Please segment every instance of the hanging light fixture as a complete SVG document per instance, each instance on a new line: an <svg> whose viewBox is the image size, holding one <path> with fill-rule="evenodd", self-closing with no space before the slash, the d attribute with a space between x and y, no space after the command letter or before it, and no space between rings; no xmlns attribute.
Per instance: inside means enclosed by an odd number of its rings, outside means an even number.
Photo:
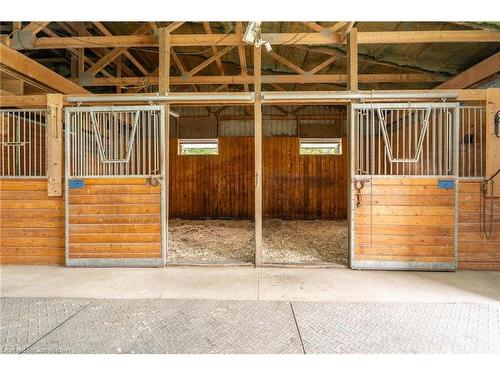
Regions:
<svg viewBox="0 0 500 375"><path fill-rule="evenodd" d="M264 45L267 51L271 51L272 47L269 42L262 39L261 34L261 22L249 22L243 37L243 41L248 44L254 44L258 48Z"/></svg>

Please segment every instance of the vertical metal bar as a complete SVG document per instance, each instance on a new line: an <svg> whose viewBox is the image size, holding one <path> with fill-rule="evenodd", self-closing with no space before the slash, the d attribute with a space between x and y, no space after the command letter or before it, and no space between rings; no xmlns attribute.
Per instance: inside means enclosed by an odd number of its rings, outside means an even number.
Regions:
<svg viewBox="0 0 500 375"><path fill-rule="evenodd" d="M474 173L474 177L478 177L477 170L478 172L477 161L477 139L478 141L477 132L477 109L478 108L474 107L474 126L473 124L474 132L474 136L473 155L474 167L473 171Z"/></svg>
<svg viewBox="0 0 500 375"><path fill-rule="evenodd" d="M166 161L165 142L165 126L168 126L169 119L167 117L167 124L165 124L165 113L164 108L162 105L159 109L160 123L159 135L160 145L159 144L160 150L159 159L160 165L159 169L161 194L161 212L162 254L162 264L165 265L167 257L167 214L168 216L167 207L167 200L166 177L168 173ZM169 106L167 106L168 111Z"/></svg>
<svg viewBox="0 0 500 375"><path fill-rule="evenodd" d="M359 151L358 155L359 161L359 173L361 174L363 170L363 163L364 159L363 155L364 143L362 143L364 138L363 137L363 127L364 115L360 109L359 114L359 123L358 127L359 137L358 136L359 142Z"/></svg>
<svg viewBox="0 0 500 375"><path fill-rule="evenodd" d="M484 177L483 162L483 107L481 107L480 112L480 125L479 123L480 131L480 176L483 177Z"/></svg>
<svg viewBox="0 0 500 375"><path fill-rule="evenodd" d="M403 158L406 158L406 140L407 142L406 135L406 124L407 112L405 108L403 111L403 115L402 134L402 150ZM402 163L402 174L405 175L406 173L406 163Z"/></svg>
<svg viewBox="0 0 500 375"><path fill-rule="evenodd" d="M69 215L68 194L69 196L68 187L68 180L71 174L71 166L70 162L71 156L71 144L74 132L74 114L66 110L65 115L66 132L65 135L65 179L65 204L64 209L65 207L65 258L66 266L69 262L69 249L70 251L69 242Z"/></svg>
<svg viewBox="0 0 500 375"><path fill-rule="evenodd" d="M146 171L146 131L147 131L146 127L143 122L142 125L143 133L142 142L142 163L143 161L142 169L142 173L144 176L147 172Z"/></svg>
<svg viewBox="0 0 500 375"><path fill-rule="evenodd" d="M442 108L439 109L438 118L438 146L438 174L440 175L444 174L442 172L442 156L443 158L442 151Z"/></svg>
<svg viewBox="0 0 500 375"><path fill-rule="evenodd" d="M452 127L454 131L453 147L455 151L453 154L453 173L455 177L455 206L454 229L454 255L455 271L458 266L458 229L459 223L458 208L459 204L458 187L458 171L459 163L458 156L459 134L459 108L458 104L454 108L452 113L453 117L453 122Z"/></svg>
<svg viewBox="0 0 500 375"><path fill-rule="evenodd" d="M468 170L467 177L471 177L471 118L470 116L471 112L469 109L467 112L467 136L468 140L467 145L467 152Z"/></svg>
<svg viewBox="0 0 500 375"><path fill-rule="evenodd" d="M374 113L371 118L370 125L370 130L371 138L370 136L371 157L370 170L370 174L374 174L375 170L375 121L374 123L375 119Z"/></svg>
<svg viewBox="0 0 500 375"><path fill-rule="evenodd" d="M400 153L400 128L401 114L401 110L397 108L396 113L396 150L397 158L401 158ZM399 167L400 163L396 163L396 174L399 175Z"/></svg>
<svg viewBox="0 0 500 375"><path fill-rule="evenodd" d="M431 122L432 121L429 115L429 119L428 130L426 136L426 175L430 175L430 152L429 148L430 136L431 133L429 128L431 125L432 127ZM432 107L428 110L433 111Z"/></svg>
<svg viewBox="0 0 500 375"><path fill-rule="evenodd" d="M42 171L43 171L43 154L44 150L46 147L47 146L42 143L42 128L40 125L39 130L40 128L39 135L39 161L39 170ZM45 119L44 123L47 124L47 119L48 115L45 111ZM40 111L40 124L42 123L41 119L42 111ZM45 175L47 173L46 169L45 171Z"/></svg>
<svg viewBox="0 0 500 375"><path fill-rule="evenodd" d="M23 172L22 174L23 176L27 176L26 165L26 146L28 143L27 144L26 131L26 117L29 112L25 112L24 111L22 121L23 119L23 133L22 137L23 147Z"/></svg>
<svg viewBox="0 0 500 375"><path fill-rule="evenodd" d="M372 172L369 169L369 150L370 132L369 134L370 118L374 116L373 109L370 114L371 115L367 120L365 123L365 151L364 149L365 157L365 163L366 173L369 174Z"/></svg>
<svg viewBox="0 0 500 375"><path fill-rule="evenodd" d="M2 135L1 133L2 138L1 157L2 155L1 164L1 175L5 177L5 131L4 120L5 116L5 112L2 112L1 119L1 129Z"/></svg>
<svg viewBox="0 0 500 375"><path fill-rule="evenodd" d="M37 125L32 121L32 112L28 112L28 125L29 123L28 130L28 134L29 146L28 150L29 170L29 175L32 176L34 175L37 176L36 171L35 173L33 169L32 154L32 127Z"/></svg>
<svg viewBox="0 0 500 375"><path fill-rule="evenodd" d="M377 151L378 158L377 169L375 172L375 174L380 175L381 169L382 158L381 149L381 136L380 138L381 132L381 121L377 121L378 128L377 135L377 143L378 153ZM385 163L385 157L384 158L384 165ZM384 155L385 156L385 152Z"/></svg>

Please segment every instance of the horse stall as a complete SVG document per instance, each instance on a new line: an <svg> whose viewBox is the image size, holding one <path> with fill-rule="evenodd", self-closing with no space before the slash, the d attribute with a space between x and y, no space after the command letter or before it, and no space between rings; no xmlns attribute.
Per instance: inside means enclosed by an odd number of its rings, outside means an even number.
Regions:
<svg viewBox="0 0 500 375"><path fill-rule="evenodd" d="M60 196L50 196L47 162L47 130L49 123L49 108L32 108L30 109L2 109L0 112L1 120L0 134L1 148L0 203L1 263L12 264L64 264L64 199Z"/></svg>
<svg viewBox="0 0 500 375"><path fill-rule="evenodd" d="M351 267L361 269L395 269L446 270L488 268L498 262L499 236L493 231L497 226L498 201L493 195L485 177L486 146L485 109L483 105L461 105L457 103L366 103L352 105L351 120L352 153L351 166L353 177L351 184L351 239Z"/></svg>
<svg viewBox="0 0 500 375"><path fill-rule="evenodd" d="M263 111L262 174L263 198L263 260L265 264L313 264L348 265L348 246L347 210L348 196L346 118L345 106L264 106ZM167 263L186 264L249 264L254 262L255 253L254 216L255 175L254 158L254 123L252 107L238 106L216 107L181 107L174 109L179 115L170 127L169 177L169 247ZM333 147L329 154L305 154L300 153L301 141L321 144L323 148ZM309 147L302 152L312 152Z"/></svg>

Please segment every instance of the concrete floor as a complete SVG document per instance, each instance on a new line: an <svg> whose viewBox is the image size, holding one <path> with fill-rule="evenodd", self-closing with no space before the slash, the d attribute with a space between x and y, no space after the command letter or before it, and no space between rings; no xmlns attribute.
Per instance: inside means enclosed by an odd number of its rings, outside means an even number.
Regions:
<svg viewBox="0 0 500 375"><path fill-rule="evenodd" d="M0 266L1 297L53 297L76 298L142 298L187 299L248 300L337 302L355 302L438 303L459 302L480 303L500 306L500 271L485 271L433 272L355 271L348 269L312 269L229 267L170 267L158 269L133 269L115 268L101 269L69 268L57 266Z"/></svg>

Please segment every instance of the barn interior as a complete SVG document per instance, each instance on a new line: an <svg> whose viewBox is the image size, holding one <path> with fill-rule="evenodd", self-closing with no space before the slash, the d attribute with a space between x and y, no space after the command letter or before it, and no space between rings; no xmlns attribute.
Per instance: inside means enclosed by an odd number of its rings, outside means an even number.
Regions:
<svg viewBox="0 0 500 375"><path fill-rule="evenodd" d="M83 266L157 266L188 264L295 266L410 269L498 268L498 236L486 236L487 228L496 228L497 187L478 191L498 167L497 147L494 127L499 85L500 36L498 23L456 22L174 22L34 21L30 22L0 22L0 104L2 108L2 234L4 238L2 262ZM246 30L254 31L254 42L244 38ZM409 152L398 156L398 144Z"/></svg>

